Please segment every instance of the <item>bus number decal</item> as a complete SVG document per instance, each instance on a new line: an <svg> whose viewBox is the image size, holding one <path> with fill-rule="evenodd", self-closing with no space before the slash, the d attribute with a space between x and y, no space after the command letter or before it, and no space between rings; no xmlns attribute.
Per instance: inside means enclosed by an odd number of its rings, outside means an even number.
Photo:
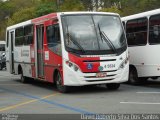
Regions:
<svg viewBox="0 0 160 120"><path fill-rule="evenodd" d="M116 67L115 64L109 64L104 66L106 67L104 68L115 68Z"/></svg>

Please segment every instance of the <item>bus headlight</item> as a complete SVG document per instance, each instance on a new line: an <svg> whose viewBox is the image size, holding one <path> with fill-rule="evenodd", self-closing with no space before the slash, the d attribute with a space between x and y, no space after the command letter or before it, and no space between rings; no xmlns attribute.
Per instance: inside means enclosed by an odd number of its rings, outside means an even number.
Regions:
<svg viewBox="0 0 160 120"><path fill-rule="evenodd" d="M66 61L66 64L75 71L76 71L80 70L78 66L79 65L75 65L77 64L70 62L72 61Z"/></svg>
<svg viewBox="0 0 160 120"><path fill-rule="evenodd" d="M128 62L129 60L128 56L120 65L119 69L123 69Z"/></svg>

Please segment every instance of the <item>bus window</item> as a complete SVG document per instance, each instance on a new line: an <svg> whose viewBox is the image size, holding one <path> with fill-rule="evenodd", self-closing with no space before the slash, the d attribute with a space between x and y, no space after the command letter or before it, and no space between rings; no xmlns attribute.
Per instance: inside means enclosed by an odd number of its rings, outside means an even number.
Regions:
<svg viewBox="0 0 160 120"><path fill-rule="evenodd" d="M127 22L126 27L126 32L128 43L129 46L133 46L146 45L147 43L147 18L139 18L141 19L130 20Z"/></svg>
<svg viewBox="0 0 160 120"><path fill-rule="evenodd" d="M23 27L19 27L21 28L17 28L15 31L15 46L23 45L23 44L24 40L23 42L24 35L24 31Z"/></svg>
<svg viewBox="0 0 160 120"><path fill-rule="evenodd" d="M0 51L5 51L5 44L0 44Z"/></svg>
<svg viewBox="0 0 160 120"><path fill-rule="evenodd" d="M150 26L149 29L150 27L149 34L149 44L160 44L160 15L153 15L155 16L151 16L149 21L150 25Z"/></svg>
<svg viewBox="0 0 160 120"><path fill-rule="evenodd" d="M61 55L61 46L60 35L59 26L57 23L56 25L52 25L47 27L47 41L49 49L55 53L59 55Z"/></svg>
<svg viewBox="0 0 160 120"><path fill-rule="evenodd" d="M33 43L33 25L27 25L29 26L25 26L24 29L24 45L29 45Z"/></svg>

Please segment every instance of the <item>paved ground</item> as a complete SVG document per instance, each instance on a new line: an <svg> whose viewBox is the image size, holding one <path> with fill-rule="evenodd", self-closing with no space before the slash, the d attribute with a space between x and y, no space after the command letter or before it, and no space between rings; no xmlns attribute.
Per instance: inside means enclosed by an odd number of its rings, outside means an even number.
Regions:
<svg viewBox="0 0 160 120"><path fill-rule="evenodd" d="M140 86L133 86L126 84L122 84L119 90L113 91L108 90L104 86L88 87L79 87L73 88L73 92L66 94L59 93L53 85L48 83L37 81L30 82L29 84L22 84L19 80L19 76L10 75L7 71L0 71L0 113L26 114L82 114L86 113L90 114L94 113L115 114L120 114L118 113L124 114L129 113L127 114L151 113L149 114L156 113L160 113L160 81L149 81L146 85Z"/></svg>

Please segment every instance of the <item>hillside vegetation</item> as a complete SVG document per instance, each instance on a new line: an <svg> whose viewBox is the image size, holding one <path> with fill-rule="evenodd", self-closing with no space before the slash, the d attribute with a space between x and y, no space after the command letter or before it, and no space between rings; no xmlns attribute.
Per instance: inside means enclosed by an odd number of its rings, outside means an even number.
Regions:
<svg viewBox="0 0 160 120"><path fill-rule="evenodd" d="M114 12L118 13L122 16L125 16L133 14L150 10L159 8L160 4L159 0L8 0L4 2L4 0L0 0L0 40L4 40L5 38L5 31L6 27L20 22L26 21L26 20L41 16L52 12L69 11L97 11Z"/></svg>

